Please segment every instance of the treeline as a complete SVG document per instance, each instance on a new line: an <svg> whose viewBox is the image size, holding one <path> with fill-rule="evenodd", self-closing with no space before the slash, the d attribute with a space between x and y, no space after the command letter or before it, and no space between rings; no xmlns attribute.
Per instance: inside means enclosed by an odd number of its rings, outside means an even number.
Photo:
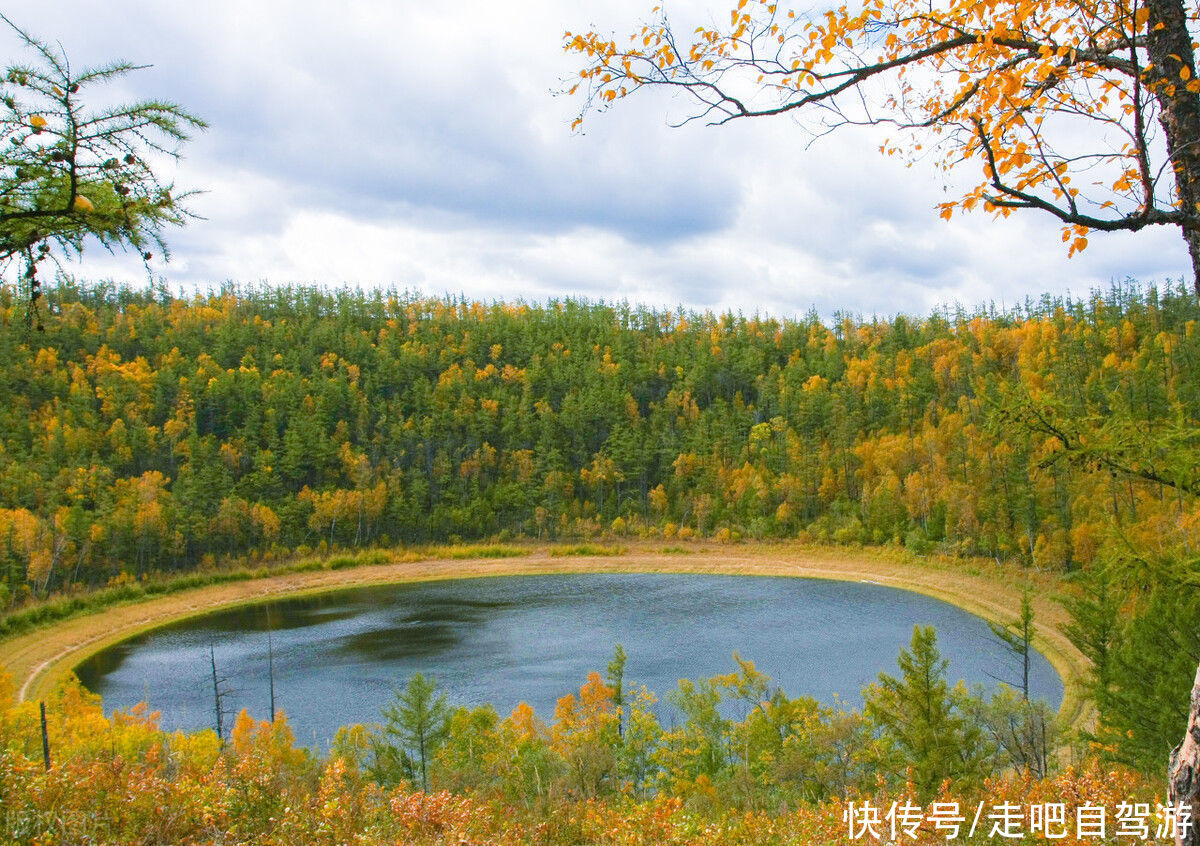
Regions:
<svg viewBox="0 0 1200 846"><path fill-rule="evenodd" d="M524 702L504 718L490 705L451 708L432 680L416 674L384 710L382 725L343 727L334 739L331 752L386 787L405 782L421 790L451 790L525 805L566 798L673 796L693 805L757 810L801 806L886 792L930 800L949 782L959 794L979 791L987 779L1018 772L1037 780L1053 774L1069 756L1059 748L1058 720L1044 702L1030 702L1020 690L1001 684L993 694L949 683L933 627L915 627L911 647L899 650L899 676L884 673L864 690L862 711L824 705L809 697L790 698L750 662L734 654L735 671L707 679L683 680L667 697L673 717L664 725L654 693L624 677L625 654L619 645L604 675L593 671L577 693L559 698L551 721L544 721Z"/></svg>
<svg viewBox="0 0 1200 846"><path fill-rule="evenodd" d="M9 288L0 294L0 608L33 594L304 547L426 542L490 536L552 539L606 534L664 537L798 537L837 542L887 543L1012 559L1043 568L1071 570L1094 560L1118 527L1122 541L1152 552L1200 544L1200 509L1184 491L1096 462L1055 460L1070 442L1053 422L1119 420L1147 450L1200 422L1200 306L1185 289L1128 285L1075 301L1044 298L1007 311L939 312L924 318L800 320L659 311L565 300L539 305L428 299L395 292L242 287L184 299L164 291L64 283L48 293L44 333L25 327L25 302Z"/></svg>

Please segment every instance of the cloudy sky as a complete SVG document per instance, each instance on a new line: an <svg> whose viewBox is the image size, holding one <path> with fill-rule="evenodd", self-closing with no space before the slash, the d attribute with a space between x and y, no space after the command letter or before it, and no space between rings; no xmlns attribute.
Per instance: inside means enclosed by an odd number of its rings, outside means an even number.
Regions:
<svg viewBox="0 0 1200 846"><path fill-rule="evenodd" d="M123 58L153 66L126 79L122 96L171 98L203 117L212 127L188 145L173 176L179 185L203 189L193 208L205 218L170 234L172 261L153 264L173 288L207 287L224 281L377 285L488 300L568 296L785 316L806 312L925 313L940 304L1009 304L1046 291L1079 293L1130 277L1159 282L1183 276L1188 265L1182 239L1173 231L1092 236L1090 249L1069 260L1055 222L1033 212L998 222L983 213L942 221L934 208L947 190L931 163L904 164L878 155L879 136L864 128L814 141L789 119L743 121L717 128L669 126L687 113L687 103L647 91L585 121L583 133L569 131L580 102L552 93L581 66L560 49L564 30L626 33L646 18L655 0L462 0L445 4L402 0L206 0L202 3L62 0L5 3L5 13L42 39L59 41L76 66ZM78 272L86 277L146 281L142 263L92 251ZM727 14L718 0L681 0L666 7L681 30ZM6 64L17 52L15 40L5 37Z"/></svg>

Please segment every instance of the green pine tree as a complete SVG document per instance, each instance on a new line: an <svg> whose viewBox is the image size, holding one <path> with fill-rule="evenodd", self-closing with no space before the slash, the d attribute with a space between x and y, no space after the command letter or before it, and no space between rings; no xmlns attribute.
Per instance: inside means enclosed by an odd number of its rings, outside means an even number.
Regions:
<svg viewBox="0 0 1200 846"><path fill-rule="evenodd" d="M1029 681L1034 631L1033 623L1034 615L1031 599L1031 588L1027 585L1023 591L1019 618L1004 625L988 621L988 625L994 635L1016 658L1021 671L1019 681L992 676L998 680L1006 683L1020 691L1024 700L1029 702Z"/></svg>
<svg viewBox="0 0 1200 846"><path fill-rule="evenodd" d="M70 61L61 46L38 40L0 13L0 19L17 37L33 61L9 64L0 80L0 173L0 270L13 261L23 263L32 316L42 292L36 276L40 262L81 255L88 240L93 238L109 250L130 249L150 260L152 249L168 252L161 234L166 227L182 225L191 215L185 202L192 192L180 191L159 176L156 162L164 157L178 157L178 148L192 132L206 127L204 121L175 104L160 99L87 108L88 99L101 99L91 90L118 81L141 67L123 60L81 69Z"/></svg>
<svg viewBox="0 0 1200 846"><path fill-rule="evenodd" d="M952 690L947 681L947 661L941 657L936 645L936 632L932 626L915 626L910 649L900 649L898 660L901 679L880 672L878 683L870 685L864 692L866 715L875 722L901 755L901 762L911 768L913 782L923 796L933 795L945 778L969 781L982 777L991 753L981 726L969 716L964 706L967 695L962 687Z"/></svg>
<svg viewBox="0 0 1200 846"><path fill-rule="evenodd" d="M419 768L422 790L429 791L428 761L446 736L450 711L444 694L437 695L437 683L431 676L428 680L420 673L416 673L409 680L405 688L396 690L392 702L383 709L385 735L399 740L400 748Z"/></svg>

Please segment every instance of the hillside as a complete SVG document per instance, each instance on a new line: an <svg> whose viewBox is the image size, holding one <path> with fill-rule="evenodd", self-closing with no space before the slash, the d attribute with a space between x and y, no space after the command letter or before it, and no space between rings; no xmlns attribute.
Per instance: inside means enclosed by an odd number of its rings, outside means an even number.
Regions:
<svg viewBox="0 0 1200 846"><path fill-rule="evenodd" d="M645 536L802 537L839 542L892 543L1014 560L1041 568L1072 570L1093 561L1116 527L1146 550L1200 542L1200 516L1182 494L1088 462L1054 460L1064 441L1038 422L1038 414L1089 426L1113 419L1128 463L1131 431L1147 454L1200 421L1200 305L1183 289L1121 287L1083 300L1030 302L1013 310L835 322L667 312L569 301L485 304L423 299L390 292L248 289L192 298L100 286L52 290L44 334L25 330L22 302L6 290L0 311L0 574L0 605L60 589L302 547L410 543L490 536L588 537L602 532Z"/></svg>

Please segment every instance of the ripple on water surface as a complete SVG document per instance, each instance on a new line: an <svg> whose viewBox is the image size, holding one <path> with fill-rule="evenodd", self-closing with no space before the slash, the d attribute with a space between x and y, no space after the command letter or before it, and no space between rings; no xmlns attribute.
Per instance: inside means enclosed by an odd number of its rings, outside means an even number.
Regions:
<svg viewBox="0 0 1200 846"><path fill-rule="evenodd" d="M103 696L106 710L125 709L143 700L162 712L165 729L211 727L213 710L211 646L232 714L244 707L261 719L269 711L269 666L273 660L277 706L285 710L300 742L325 745L343 723L376 722L393 689L416 671L435 676L453 704L493 704L503 715L524 700L549 720L558 697L578 689L590 670L603 671L617 642L627 651L626 679L654 690L662 701L682 677L699 678L732 671L734 651L751 660L790 696L810 695L828 703L861 704L861 690L883 670L895 674L897 650L910 643L913 625L935 625L951 679L993 686L993 677L1019 679L1019 671L982 619L934 598L873 584L779 577L621 574L486 578L360 588L225 610L160 628L102 651L77 669L85 685ZM1042 655L1034 655L1030 693L1057 708L1063 696L1062 681Z"/></svg>

